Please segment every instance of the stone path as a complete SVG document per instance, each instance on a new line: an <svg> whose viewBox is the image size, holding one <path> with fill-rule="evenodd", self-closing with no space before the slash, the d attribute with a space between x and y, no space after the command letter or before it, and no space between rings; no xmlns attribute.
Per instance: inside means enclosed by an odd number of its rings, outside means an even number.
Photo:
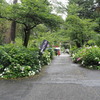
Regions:
<svg viewBox="0 0 100 100"><path fill-rule="evenodd" d="M44 67L42 72L34 77L22 79L16 80L0 80L0 100L100 100L100 71L86 69L81 67L79 67L79 65L72 63L71 59L70 59L69 55L65 54L62 54L62 55L58 57L58 56L54 58L54 59L50 65Z"/></svg>

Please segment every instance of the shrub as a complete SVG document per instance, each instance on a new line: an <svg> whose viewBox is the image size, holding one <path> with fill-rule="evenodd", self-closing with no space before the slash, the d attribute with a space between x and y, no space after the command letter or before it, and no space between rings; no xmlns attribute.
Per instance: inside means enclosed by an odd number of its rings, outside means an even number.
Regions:
<svg viewBox="0 0 100 100"><path fill-rule="evenodd" d="M78 48L76 46L72 46L74 47L70 48L70 53L71 55L78 51Z"/></svg>
<svg viewBox="0 0 100 100"><path fill-rule="evenodd" d="M16 78L28 76L34 75L36 72L32 70L33 69L29 66L24 66L26 65L21 66L20 64L15 64L17 65L11 65L5 68L4 70L0 75L1 77L6 79L9 78ZM31 72L31 73L30 74L30 72Z"/></svg>
<svg viewBox="0 0 100 100"><path fill-rule="evenodd" d="M88 47L82 48L76 52L76 53L72 55L72 58L74 62L82 64L82 66L94 69L100 69L100 48L96 46L91 46L93 47Z"/></svg>
<svg viewBox="0 0 100 100"><path fill-rule="evenodd" d="M2 50L0 50L0 65L2 65L6 67L10 65L11 63L11 58L12 60L11 56L8 56L10 55L6 52Z"/></svg>
<svg viewBox="0 0 100 100"><path fill-rule="evenodd" d="M54 50L51 48L50 48L46 51L50 52L50 58L53 59L54 54Z"/></svg>
<svg viewBox="0 0 100 100"><path fill-rule="evenodd" d="M42 66L47 65L51 62L50 54L51 53L46 50L44 53L40 53L39 58L40 62Z"/></svg>
<svg viewBox="0 0 100 100"><path fill-rule="evenodd" d="M44 64L45 65L49 64L51 60L50 56L50 52L46 51L42 54L44 55L39 55L39 49L37 48L26 48L22 46L8 45L3 45L5 46L0 46L0 77L5 78L15 78L29 76L33 75L39 72L40 70L41 72L41 68Z"/></svg>
<svg viewBox="0 0 100 100"><path fill-rule="evenodd" d="M86 43L90 46L92 46L96 45L96 42L94 40L90 40Z"/></svg>
<svg viewBox="0 0 100 100"><path fill-rule="evenodd" d="M44 52L43 56L43 60L42 60L44 65L48 65L50 62L51 61L50 56L50 52L46 51L47 52Z"/></svg>

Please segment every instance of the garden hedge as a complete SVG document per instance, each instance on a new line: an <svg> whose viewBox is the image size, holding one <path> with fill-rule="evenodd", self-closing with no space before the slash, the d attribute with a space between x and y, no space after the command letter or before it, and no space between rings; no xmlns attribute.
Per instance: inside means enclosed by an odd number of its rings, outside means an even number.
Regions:
<svg viewBox="0 0 100 100"><path fill-rule="evenodd" d="M29 76L34 75L39 72L41 71L41 67L50 63L51 59L51 52L47 51L47 50L41 55L40 56L39 49L37 48L26 48L22 46L17 46L12 44L11 46L11 44L9 45L0 46L0 77L3 78L7 79L10 78L16 78Z"/></svg>

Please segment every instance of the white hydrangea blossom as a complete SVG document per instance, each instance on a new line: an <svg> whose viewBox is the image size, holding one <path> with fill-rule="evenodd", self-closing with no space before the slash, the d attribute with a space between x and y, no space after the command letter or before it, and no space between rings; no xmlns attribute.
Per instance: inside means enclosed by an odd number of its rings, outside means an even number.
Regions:
<svg viewBox="0 0 100 100"><path fill-rule="evenodd" d="M25 68L24 67L20 67L20 70L24 71Z"/></svg>
<svg viewBox="0 0 100 100"><path fill-rule="evenodd" d="M10 72L10 69L9 68L5 68L4 71L8 73Z"/></svg>
<svg viewBox="0 0 100 100"><path fill-rule="evenodd" d="M95 60L99 60L98 56L97 58L96 56Z"/></svg>
<svg viewBox="0 0 100 100"><path fill-rule="evenodd" d="M2 75L4 74L0 74L0 78Z"/></svg>
<svg viewBox="0 0 100 100"><path fill-rule="evenodd" d="M84 62L83 60L81 64L82 64L83 66Z"/></svg>
<svg viewBox="0 0 100 100"><path fill-rule="evenodd" d="M35 72L33 71L29 71L28 74L30 76L35 75Z"/></svg>

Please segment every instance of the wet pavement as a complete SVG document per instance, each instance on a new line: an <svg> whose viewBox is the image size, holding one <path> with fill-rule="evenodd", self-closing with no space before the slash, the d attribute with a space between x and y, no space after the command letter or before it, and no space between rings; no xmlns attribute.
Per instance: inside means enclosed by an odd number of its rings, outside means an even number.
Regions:
<svg viewBox="0 0 100 100"><path fill-rule="evenodd" d="M80 67L79 66L79 65L72 63L72 62L69 55L65 54L63 54L60 56L55 57L51 64L49 66L45 66L42 71L42 72L38 73L40 74L33 77L15 80L0 80L0 100L100 100L100 71L95 70L91 70Z"/></svg>

